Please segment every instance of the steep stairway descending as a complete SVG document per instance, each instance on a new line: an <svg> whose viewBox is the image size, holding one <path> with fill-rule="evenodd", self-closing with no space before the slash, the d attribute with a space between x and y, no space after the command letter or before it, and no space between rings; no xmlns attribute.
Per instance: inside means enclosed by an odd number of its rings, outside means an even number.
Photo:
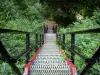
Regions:
<svg viewBox="0 0 100 75"><path fill-rule="evenodd" d="M34 61L34 62L30 68L30 75L71 75L71 73L69 65L63 61L61 61L63 60L59 58L63 55L58 51L58 50L54 42L55 38L54 39L55 35L51 33L47 33L49 34L46 34L46 45L45 43L42 49Z"/></svg>
<svg viewBox="0 0 100 75"><path fill-rule="evenodd" d="M72 74L72 71L70 66L67 62L67 61L62 60L63 55L56 46L55 42L56 38L55 39L55 34L52 33L52 30L49 30L47 34L45 35L46 37L46 42L41 49L39 53L35 59L32 63L32 65L30 67L29 73L31 73L27 75L75 75L77 74Z"/></svg>

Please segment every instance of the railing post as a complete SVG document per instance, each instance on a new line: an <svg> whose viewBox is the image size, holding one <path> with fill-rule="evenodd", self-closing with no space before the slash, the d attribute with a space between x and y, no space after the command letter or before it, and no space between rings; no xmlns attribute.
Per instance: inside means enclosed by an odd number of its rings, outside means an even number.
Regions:
<svg viewBox="0 0 100 75"><path fill-rule="evenodd" d="M42 34L42 45L44 42L44 34Z"/></svg>
<svg viewBox="0 0 100 75"><path fill-rule="evenodd" d="M36 33L35 36L35 46L36 44L35 49L35 53L37 51L38 47L38 33Z"/></svg>
<svg viewBox="0 0 100 75"><path fill-rule="evenodd" d="M71 50L74 51L75 49L75 34L71 34ZM74 65L74 61L75 55L72 51L71 54L71 59Z"/></svg>
<svg viewBox="0 0 100 75"><path fill-rule="evenodd" d="M30 58L30 52L27 51L31 50L30 49L30 34L28 32L26 35L26 52L28 52L28 53L26 55L26 62L27 64Z"/></svg>
<svg viewBox="0 0 100 75"><path fill-rule="evenodd" d="M64 51L65 48L65 34L63 34L63 44L62 47Z"/></svg>
<svg viewBox="0 0 100 75"><path fill-rule="evenodd" d="M40 33L40 46L43 44L41 43L42 41L41 35Z"/></svg>

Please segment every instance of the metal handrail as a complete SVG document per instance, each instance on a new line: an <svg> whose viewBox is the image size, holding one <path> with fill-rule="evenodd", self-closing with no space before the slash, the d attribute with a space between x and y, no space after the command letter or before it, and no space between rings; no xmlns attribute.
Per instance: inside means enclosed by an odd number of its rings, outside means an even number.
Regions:
<svg viewBox="0 0 100 75"><path fill-rule="evenodd" d="M64 34L83 34L96 33L100 33L100 28L94 28L96 29L91 29L80 31L70 32Z"/></svg>
<svg viewBox="0 0 100 75"><path fill-rule="evenodd" d="M62 37L61 39L61 35L63 34L63 35L70 34L71 36L71 46L69 50L71 53L71 59L74 64L74 58L75 54L76 54L85 60L86 63L89 63L87 65L83 70L80 75L84 75L89 68L91 68L94 63L95 63L97 62L93 60L97 60L97 57L100 57L100 55L97 53L100 53L100 46L95 53L92 58L89 58L89 59L76 51L75 50L75 35L78 34L87 34L96 33L100 33L100 28L94 28L96 29L91 29L80 31L70 32L64 33L61 34L61 33L57 33L57 40L59 37L58 36L60 35L60 39L62 42L63 43L60 42L60 45L63 45L64 48L65 44L64 46L65 42L65 37ZM63 39L63 40L62 41L62 39ZM87 68L88 68L88 69L87 70Z"/></svg>
<svg viewBox="0 0 100 75"><path fill-rule="evenodd" d="M71 48L68 48L69 51L74 53L81 57L83 60L84 58L84 62L86 59L90 59L85 56L81 54L76 51L71 50ZM61 45L66 46L65 44L61 43L60 42Z"/></svg>
<svg viewBox="0 0 100 75"><path fill-rule="evenodd" d="M4 29L0 28L0 33L7 33L20 34L26 34L31 32L29 32L21 31L9 29Z"/></svg>
<svg viewBox="0 0 100 75"><path fill-rule="evenodd" d="M57 33L60 34L83 34L96 33L100 33L100 28L94 28L96 29L91 29L79 31L70 32L62 33Z"/></svg>
<svg viewBox="0 0 100 75"><path fill-rule="evenodd" d="M4 29L0 28L0 33L5 33L9 34L7 33L14 34L25 34L26 36L26 51L22 53L18 56L13 58L14 57L11 57L7 51L4 47L4 46L0 40L0 52L3 58L3 61L6 61L12 68L15 72L16 74L21 75L22 75L20 71L16 65L13 63L16 63L22 56L26 55L26 63L28 63L30 56L29 55L30 51L32 51L30 48L30 34L34 33L32 32L28 32L15 30L9 29ZM43 43L43 38L44 40L43 34L42 32L42 35L40 39L40 42L38 42L38 38L36 36L36 41L37 39L36 43L35 47L36 46L40 44L40 47ZM37 33L36 33L37 35L39 34ZM40 33L40 35L41 35L41 34ZM42 43L42 44L41 45L41 43Z"/></svg>

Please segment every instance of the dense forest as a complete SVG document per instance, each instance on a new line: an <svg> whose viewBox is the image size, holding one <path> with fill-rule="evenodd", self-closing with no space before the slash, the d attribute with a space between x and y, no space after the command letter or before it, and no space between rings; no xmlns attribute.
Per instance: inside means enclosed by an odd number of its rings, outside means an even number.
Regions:
<svg viewBox="0 0 100 75"><path fill-rule="evenodd" d="M0 28L10 29L17 30L32 32L36 32L41 33L42 29L42 27L44 24L46 20L50 20L55 21L58 25L59 23L59 28L58 32L60 33L64 33L69 32L83 30L96 28L100 28L100 0L0 0ZM78 48L75 49L82 54L83 54L88 57L91 57L94 53L100 44L100 34L96 34L87 34L77 35L76 44ZM25 51L25 36L21 34L0 34L0 40L2 41L10 55L13 57L17 56L19 54L24 51ZM0 75L16 75L12 70L8 64L0 60ZM75 64L78 74L82 71L85 66L86 66L84 61L78 56L76 54L75 59L76 57ZM88 71L86 75L99 75L100 73L100 68L97 68L98 66L100 67L100 63L98 64L93 65L93 68L92 68ZM25 62L24 58L26 57L24 57L20 59L16 64L20 69L23 73L23 67L25 66ZM66 38L66 45L69 46L70 46L70 35L67 35ZM33 35L31 35L31 45L32 47L35 43L34 44L35 38L34 40L35 36ZM66 55L70 57L70 54L67 49L63 51L67 54ZM33 52L32 51L31 56L35 54L34 49ZM0 57L1 59L1 54Z"/></svg>

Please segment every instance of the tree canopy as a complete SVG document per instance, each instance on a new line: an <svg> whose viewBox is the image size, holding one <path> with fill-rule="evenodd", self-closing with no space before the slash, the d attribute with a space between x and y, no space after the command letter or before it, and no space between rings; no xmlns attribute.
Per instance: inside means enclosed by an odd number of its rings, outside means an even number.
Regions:
<svg viewBox="0 0 100 75"><path fill-rule="evenodd" d="M73 31L90 29L95 28L100 28L100 0L0 0L0 28L4 28L9 29L18 30L32 32L36 32L41 33L42 31L42 27L46 20L53 20L53 22L55 21L60 25L59 29L59 33L69 32ZM3 43L5 47L9 53L12 57L16 55L16 56L20 54L22 52L26 51L25 46L25 36L20 34L19 35L9 34L0 34L0 39ZM98 46L100 46L100 35L98 34L91 34L87 35L77 35L76 44L78 47L77 51L87 56L87 57L91 57L91 56L95 51ZM15 75L11 69L10 66L5 63L0 61L0 66L1 70L0 71L0 75L2 74L5 75ZM76 57L76 61L75 61L78 73L80 73L84 67L84 61L80 60L80 59L77 55ZM23 73L23 69L22 69L25 65L25 57L21 58L16 64ZM94 69L90 69L86 75L99 75L100 73L98 70L94 71ZM31 35L30 44L31 42L31 47L33 47L35 39L34 40L35 36L33 35ZM70 37L71 36L67 35L66 40L66 46L70 46ZM67 55L70 57L70 53L69 55L68 54L68 50L64 50L65 54ZM34 49L30 56L33 56L35 52ZM92 67L96 68L96 64ZM2 68L5 66L6 66L6 68ZM1 58L1 54L0 56ZM80 62L77 62L78 61Z"/></svg>
<svg viewBox="0 0 100 75"><path fill-rule="evenodd" d="M51 14L52 12L53 16L55 21L64 25L66 25L67 23L67 25L72 23L72 22L76 21L76 14L80 14L85 17L88 16L88 17L93 16L93 13L95 9L100 8L100 4L99 6L100 2L100 0L40 0L43 4L47 3L49 7L49 10L51 7L52 11Z"/></svg>

